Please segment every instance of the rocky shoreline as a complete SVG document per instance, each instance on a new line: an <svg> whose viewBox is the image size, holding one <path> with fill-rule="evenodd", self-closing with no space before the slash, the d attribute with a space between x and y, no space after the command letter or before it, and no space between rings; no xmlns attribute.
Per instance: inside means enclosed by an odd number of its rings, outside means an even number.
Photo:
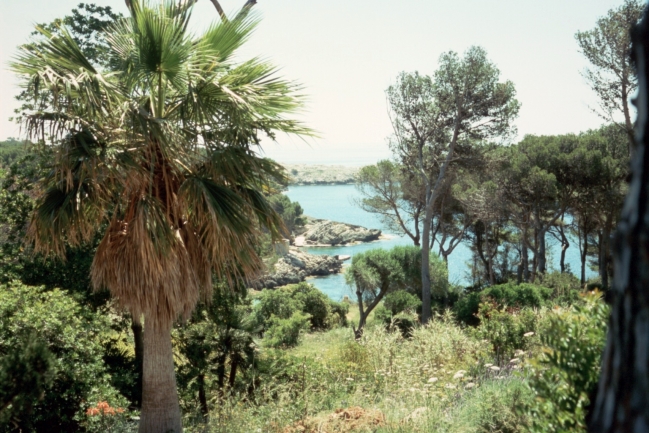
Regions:
<svg viewBox="0 0 649 433"><path fill-rule="evenodd" d="M364 228L360 226L327 220L306 217L306 224L298 229L291 245L289 240L277 245L276 252L280 257L270 270L251 284L252 289L272 288L301 282L310 276L324 276L341 272L344 261L350 259L349 255L320 255L307 253L300 247L309 246L321 246L325 247L375 241L381 237L381 230Z"/></svg>
<svg viewBox="0 0 649 433"><path fill-rule="evenodd" d="M381 230L375 229L369 229L356 225L321 219L308 217L305 225L296 230L296 234L294 242L295 246L331 246L346 245L365 242L371 242L377 240L381 237Z"/></svg>
<svg viewBox="0 0 649 433"><path fill-rule="evenodd" d="M349 258L349 256L342 256L320 255L310 254L297 247L290 247L288 253L279 258L273 267L273 271L264 275L252 284L254 289L269 288L273 288L290 284L296 284L303 281L310 276L324 276L341 272L344 260Z"/></svg>

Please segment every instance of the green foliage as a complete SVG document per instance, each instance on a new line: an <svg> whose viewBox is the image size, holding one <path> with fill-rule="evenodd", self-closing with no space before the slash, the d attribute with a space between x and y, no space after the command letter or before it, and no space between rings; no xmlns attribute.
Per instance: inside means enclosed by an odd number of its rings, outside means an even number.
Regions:
<svg viewBox="0 0 649 433"><path fill-rule="evenodd" d="M537 340L534 335L538 332L539 322L538 313L527 307L519 309L508 309L498 306L494 300L481 303L477 317L481 323L474 330L474 335L478 338L486 340L491 344L494 357L498 364L505 363L515 357L515 352L520 350L528 351Z"/></svg>
<svg viewBox="0 0 649 433"><path fill-rule="evenodd" d="M20 417L19 427L27 431L77 431L84 411L88 404L103 400L108 401L114 406L124 406L125 401L111 385L111 378L102 359L103 353L102 340L110 330L111 324L106 312L96 313L83 308L65 292L57 289L48 291L38 287L30 287L15 282L0 286L0 341L0 354L3 358L19 347L26 347L34 334L52 355L50 371L51 380L45 388L43 398L37 402L33 402L30 416L12 415Z"/></svg>
<svg viewBox="0 0 649 433"><path fill-rule="evenodd" d="M313 286L305 282L274 289L264 289L254 307L254 313L258 327L267 328L272 317L280 319L289 319L294 313L300 312L310 317L310 329L328 329L337 324L346 325L346 315L348 311L348 305L335 302L331 300L323 293Z"/></svg>
<svg viewBox="0 0 649 433"><path fill-rule="evenodd" d="M471 293L461 298L454 306L454 311L459 321L472 325L476 325L480 322L477 314L479 310L481 302L490 301L494 301L497 307L509 307L518 308L527 307L538 308L546 304L552 295L553 291L546 287L525 283L518 285L511 283L492 286L478 292Z"/></svg>
<svg viewBox="0 0 649 433"><path fill-rule="evenodd" d="M285 235L288 236L293 232L295 228L304 224L303 214L303 210L298 202L292 202L285 194L276 194L269 197L269 202L274 209L281 217L286 229Z"/></svg>
<svg viewBox="0 0 649 433"><path fill-rule="evenodd" d="M522 406L521 410L529 414L532 421L531 432L579 432L586 431L585 417L590 402L588 398L597 386L600 368L601 356L605 341L609 309L602 299L600 294L594 292L584 296L584 302L565 309L557 308L549 318L549 327L541 334L541 341L546 348L534 361L529 371L530 375L529 387L534 392L535 398L531 405Z"/></svg>
<svg viewBox="0 0 649 433"><path fill-rule="evenodd" d="M300 334L309 328L309 324L310 316L299 312L294 312L289 318L285 319L273 316L268 320L268 328L265 334L264 343L267 347L280 348L292 347L298 345Z"/></svg>
<svg viewBox="0 0 649 433"><path fill-rule="evenodd" d="M46 389L50 387L53 378L52 355L44 343L31 336L22 341L22 345L14 348L8 353L0 358L0 425L18 424L22 418L31 416L32 407L40 401Z"/></svg>
<svg viewBox="0 0 649 433"><path fill-rule="evenodd" d="M552 288L553 292L551 298L560 304L571 305L579 299L579 294L581 291L581 285L579 279L571 273L567 272L552 272L543 276L542 283L544 287Z"/></svg>
<svg viewBox="0 0 649 433"><path fill-rule="evenodd" d="M4 141L0 141L0 169L8 167L13 163L21 159L26 153L26 148L24 143L13 138L9 138Z"/></svg>
<svg viewBox="0 0 649 433"><path fill-rule="evenodd" d="M420 308L422 303L421 300L412 294L404 291L397 291L386 295L383 304L394 316L405 311L416 312L418 308Z"/></svg>

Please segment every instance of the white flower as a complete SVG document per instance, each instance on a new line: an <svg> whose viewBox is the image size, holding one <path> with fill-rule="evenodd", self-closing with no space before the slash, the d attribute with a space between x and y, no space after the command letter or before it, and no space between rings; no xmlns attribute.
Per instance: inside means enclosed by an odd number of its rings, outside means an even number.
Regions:
<svg viewBox="0 0 649 433"><path fill-rule="evenodd" d="M453 379L460 379L464 377L464 373L463 373L460 371L456 373L453 377Z"/></svg>
<svg viewBox="0 0 649 433"><path fill-rule="evenodd" d="M493 366L493 364L489 363L485 364L484 365L485 368L489 368Z"/></svg>
<svg viewBox="0 0 649 433"><path fill-rule="evenodd" d="M496 366L493 366L489 367L489 369L495 372L501 371L500 370L500 368Z"/></svg>
<svg viewBox="0 0 649 433"><path fill-rule="evenodd" d="M529 337L534 335L536 333L532 332L528 332L522 335L525 337Z"/></svg>
<svg viewBox="0 0 649 433"><path fill-rule="evenodd" d="M430 383L434 383L438 381L438 378L436 377L432 377L428 379L429 384Z"/></svg>
<svg viewBox="0 0 649 433"><path fill-rule="evenodd" d="M520 359L518 358L514 358L509 361L512 364L516 364L520 362Z"/></svg>
<svg viewBox="0 0 649 433"><path fill-rule="evenodd" d="M470 382L465 385L465 389L470 389L476 386L475 385L473 382Z"/></svg>

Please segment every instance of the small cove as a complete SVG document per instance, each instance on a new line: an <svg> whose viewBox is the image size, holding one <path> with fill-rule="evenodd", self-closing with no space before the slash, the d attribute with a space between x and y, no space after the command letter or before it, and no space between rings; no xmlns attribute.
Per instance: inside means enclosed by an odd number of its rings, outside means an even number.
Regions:
<svg viewBox="0 0 649 433"><path fill-rule="evenodd" d="M293 201L299 202L303 209L305 214L316 218L327 219L362 226L368 228L380 228L387 238L373 242L348 246L326 247L305 247L306 251L313 254L346 255L353 256L364 251L375 248L382 248L389 249L397 245L409 245L413 243L408 237L390 233L383 225L378 217L361 209L353 202L361 197L354 185L307 185L303 186L291 186L285 194ZM453 283L465 285L471 284L468 278L469 267L467 263L472 260L472 253L465 241L459 245L449 257L449 280ZM322 277L311 278L307 280L332 299L340 300L345 296L355 299L352 290L345 282L344 274L340 273ZM571 244L566 253L566 262L574 272L578 272L580 268L579 253L577 239L569 238ZM560 245L552 236L547 236L548 263L550 267L559 268ZM594 276L593 272L587 269L587 277ZM345 261L346 265L351 261Z"/></svg>

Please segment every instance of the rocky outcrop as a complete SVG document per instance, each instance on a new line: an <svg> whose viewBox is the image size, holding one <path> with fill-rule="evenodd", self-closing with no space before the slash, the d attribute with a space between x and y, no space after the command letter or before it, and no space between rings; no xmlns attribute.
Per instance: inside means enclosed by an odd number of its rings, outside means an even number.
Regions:
<svg viewBox="0 0 649 433"><path fill-rule="evenodd" d="M257 289L266 288L272 288L289 284L295 284L305 280L309 276L322 276L340 272L342 265L342 261L335 256L310 254L295 247L291 247L286 255L280 257L273 267L273 270L264 275L252 284L252 287Z"/></svg>
<svg viewBox="0 0 649 433"><path fill-rule="evenodd" d="M295 238L295 245L300 246L330 246L351 244L361 242L368 242L378 240L381 235L381 230L375 229L369 229L359 226L327 220L309 218Z"/></svg>

